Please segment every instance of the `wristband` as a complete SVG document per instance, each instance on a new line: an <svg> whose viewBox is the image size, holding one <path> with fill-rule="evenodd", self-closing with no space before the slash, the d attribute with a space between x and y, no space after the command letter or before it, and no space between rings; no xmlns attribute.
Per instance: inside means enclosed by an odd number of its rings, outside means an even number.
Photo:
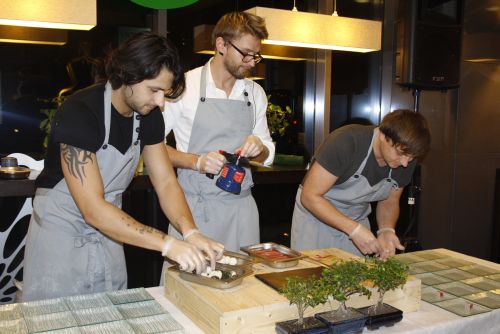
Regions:
<svg viewBox="0 0 500 334"><path fill-rule="evenodd" d="M174 240L173 237L170 237L165 243L162 248L162 252L161 252L163 257L166 257L168 252L170 249Z"/></svg>
<svg viewBox="0 0 500 334"><path fill-rule="evenodd" d="M192 229L188 230L184 235L183 233L183 239L185 240L189 238L191 236L196 233L202 233L197 229Z"/></svg>
<svg viewBox="0 0 500 334"><path fill-rule="evenodd" d="M348 238L351 239L358 233L361 228L361 224L359 222L357 226L348 236Z"/></svg>
<svg viewBox="0 0 500 334"><path fill-rule="evenodd" d="M387 227L385 227L380 229L376 232L377 236L378 236L384 232L391 232L395 234L396 234L396 233L395 229Z"/></svg>

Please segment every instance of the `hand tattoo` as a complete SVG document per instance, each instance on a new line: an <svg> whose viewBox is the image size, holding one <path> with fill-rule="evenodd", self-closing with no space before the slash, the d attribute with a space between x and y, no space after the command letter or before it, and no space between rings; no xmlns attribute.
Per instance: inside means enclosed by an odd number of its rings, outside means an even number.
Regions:
<svg viewBox="0 0 500 334"><path fill-rule="evenodd" d="M86 175L84 169L85 165L92 161L92 152L88 151L72 146L65 144L61 144L61 153L68 169L71 175L80 180L83 186L83 179Z"/></svg>

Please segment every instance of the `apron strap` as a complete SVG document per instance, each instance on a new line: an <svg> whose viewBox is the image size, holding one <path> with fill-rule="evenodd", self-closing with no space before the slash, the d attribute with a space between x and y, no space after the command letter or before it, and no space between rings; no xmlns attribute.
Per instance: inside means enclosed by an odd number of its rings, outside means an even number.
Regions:
<svg viewBox="0 0 500 334"><path fill-rule="evenodd" d="M105 134L105 138L102 147L104 149L106 149L109 141L109 132L111 121L111 112L112 98L111 100L112 92L112 88L110 82L108 81L105 86L104 99L104 116Z"/></svg>
<svg viewBox="0 0 500 334"><path fill-rule="evenodd" d="M200 101L203 102L205 101L206 97L206 75L208 67L208 61L202 68L200 83Z"/></svg>
<svg viewBox="0 0 500 334"><path fill-rule="evenodd" d="M360 175L365 167L369 157L372 151L375 138L376 138L376 132L374 128L374 133L373 133L371 142L366 155L364 159L358 168L354 175Z"/></svg>

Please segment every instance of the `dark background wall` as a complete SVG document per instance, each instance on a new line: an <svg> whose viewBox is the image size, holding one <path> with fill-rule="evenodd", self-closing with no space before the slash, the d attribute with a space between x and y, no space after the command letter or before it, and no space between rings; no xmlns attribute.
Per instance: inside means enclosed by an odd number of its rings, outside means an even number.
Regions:
<svg viewBox="0 0 500 334"><path fill-rule="evenodd" d="M422 91L420 110L427 118L432 130L432 150L422 166L422 189L418 225L418 236L423 248L432 248L443 247L498 262L498 218L494 221L494 213L500 204L497 197L495 204L495 175L500 166L500 57L500 14L497 1L489 0L465 0L464 25L462 40L462 59L460 70L460 88L446 91ZM391 98L394 106L413 106L412 92L393 84ZM498 57L494 62L471 62L462 60L477 49L484 50L484 57ZM489 38L480 38L485 35Z"/></svg>
<svg viewBox="0 0 500 334"><path fill-rule="evenodd" d="M494 213L500 199L495 198L495 176L500 164L500 61L485 63L461 62L460 88L443 91L422 91L419 110L429 119L433 135L432 150L422 166L421 196L418 207L418 232L416 236L424 248L444 247L487 259L493 258L498 251L498 228L494 224ZM117 45L121 36L130 28L150 27L154 12L123 0L98 0L98 26L88 32L70 32L68 45L62 47L7 44L0 43L0 154L19 152L42 154L41 141L43 135L37 128L42 117L39 111L43 106L38 98L53 98L60 89L69 86L69 81L65 69L67 62L79 56L78 49L79 42L91 42L93 56L101 57L109 47ZM374 123L390 109L413 107L412 91L392 83L393 65L393 45L390 39L384 43L384 50L368 55L342 55L334 53L332 60L332 102L331 129L337 127L350 117L366 117ZM183 54L186 68L192 68L207 59L192 53L192 25L214 23L226 10L245 9L256 5L286 8L292 7L292 1L218 1L201 1L192 10L184 9L168 11L168 31ZM499 58L500 16L497 0L465 0L462 54L466 55L475 50L490 51ZM384 20L384 35L394 35L394 27L390 17L379 14L396 5L397 0L371 1L367 4L349 0L337 0L337 8L341 15ZM264 83L266 89L278 89L282 86L297 96L302 84L302 80L284 80L291 71L298 77L303 74L301 65L286 63L270 62L274 77ZM307 0L297 0L298 10L305 10ZM383 78L389 74L389 83ZM295 103L300 106L300 97ZM389 59L389 66L383 59Z"/></svg>

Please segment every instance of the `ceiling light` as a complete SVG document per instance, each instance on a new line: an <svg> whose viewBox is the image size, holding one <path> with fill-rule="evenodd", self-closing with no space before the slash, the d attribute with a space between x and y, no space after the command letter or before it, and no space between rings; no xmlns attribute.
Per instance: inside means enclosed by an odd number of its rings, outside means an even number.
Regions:
<svg viewBox="0 0 500 334"><path fill-rule="evenodd" d="M467 33L463 33L463 46L462 48L463 52L462 59L467 62L484 63L500 62L500 47L498 47L498 34L495 32L486 32L484 33L475 33L471 34Z"/></svg>
<svg viewBox="0 0 500 334"><path fill-rule="evenodd" d="M367 52L376 51L381 49L381 39L382 23L378 21L359 19L305 12L297 12L293 11L261 7L255 7L246 11L262 17L266 20L266 26L270 36L262 42L266 44L335 50L358 52Z"/></svg>
<svg viewBox="0 0 500 334"><path fill-rule="evenodd" d="M36 28L26 27L4 26L0 26L0 42L9 43L35 44L56 45L64 45L67 41L67 30Z"/></svg>
<svg viewBox="0 0 500 334"><path fill-rule="evenodd" d="M42 28L84 30L90 30L95 26L97 21L96 8L96 0L4 0L0 0L0 25L5 25Z"/></svg>
<svg viewBox="0 0 500 334"><path fill-rule="evenodd" d="M256 81L259 80L265 80L266 78L266 67L265 63L261 63L263 62L257 64L252 68L250 76L247 77L248 79Z"/></svg>
<svg viewBox="0 0 500 334"><path fill-rule="evenodd" d="M310 50L302 48L293 48L285 46L263 44L261 47L260 54L266 59L289 60L297 61L309 59L312 57ZM194 27L194 52L200 54L214 54L214 47L212 43L212 32L215 26L211 25L201 25Z"/></svg>

